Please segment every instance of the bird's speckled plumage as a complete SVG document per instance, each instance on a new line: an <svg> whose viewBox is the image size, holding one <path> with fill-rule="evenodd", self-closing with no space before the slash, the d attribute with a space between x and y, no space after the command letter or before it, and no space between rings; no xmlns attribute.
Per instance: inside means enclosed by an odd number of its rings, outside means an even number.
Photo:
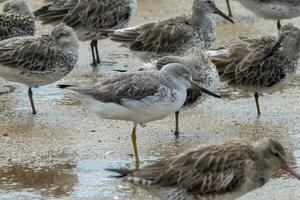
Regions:
<svg viewBox="0 0 300 200"><path fill-rule="evenodd" d="M80 40L94 40L103 39L103 37L106 37L107 33L117 29L126 27L129 22L134 14L136 9L136 0L87 0L83 1L75 0L55 0L57 1L52 1L52 3L36 11L35 14L38 20L41 20L43 24L53 23L57 23L62 22L71 27L75 30Z"/></svg>
<svg viewBox="0 0 300 200"><path fill-rule="evenodd" d="M147 190L152 194L163 200L233 200L249 192L262 186L269 181L273 170L278 170L281 166L286 164L285 159L285 153L281 144L271 139L264 139L253 145L239 141L231 141L223 143L210 145L203 145L187 151L177 156L165 159L149 165L139 170L111 169L111 171L119 173L123 180L140 186Z"/></svg>
<svg viewBox="0 0 300 200"><path fill-rule="evenodd" d="M81 41L91 40L91 46L93 58L93 65L95 66L100 63L100 59L98 51L97 40L99 40L107 38L108 34L117 29L124 28L127 26L136 12L137 0L48 0L49 4L35 11L35 16L44 24L54 24L62 22L73 28L75 30L78 37Z"/></svg>
<svg viewBox="0 0 300 200"><path fill-rule="evenodd" d="M110 33L110 38L114 41L120 42L128 46L130 50L150 53L158 55L181 54L193 47L205 48L209 48L216 38L216 34L215 30L216 26L212 15L217 9L213 1L201 0L194 0L193 7L193 15L188 15L180 16L157 22L153 22L121 30L118 30L111 34Z"/></svg>
<svg viewBox="0 0 300 200"><path fill-rule="evenodd" d="M78 58L78 49L79 45L76 36L71 28L64 25L59 25L54 28L51 35L20 37L11 38L0 42L0 71L1 76L9 81L17 82L25 84L29 86L38 86L50 84L61 79L69 73L74 67ZM61 40L63 37L67 38L67 41Z"/></svg>
<svg viewBox="0 0 300 200"><path fill-rule="evenodd" d="M8 1L3 7L3 13L0 14L0 40L4 40L10 38L21 36L30 36L34 35L36 29L35 26L34 16L30 9L24 0L11 0L13 1Z"/></svg>
<svg viewBox="0 0 300 200"><path fill-rule="evenodd" d="M265 36L257 39L240 38L240 40L234 43L226 49L219 50L208 52L212 58L212 62L214 62L220 74L221 81L225 81L230 85L234 87L238 87L244 90L254 92L254 96L256 101L257 113L261 114L258 98L259 98L259 93L267 91L270 92L276 91L279 87L293 79L296 73L300 50L300 29L290 24L280 28L278 38L269 36Z"/></svg>
<svg viewBox="0 0 300 200"><path fill-rule="evenodd" d="M53 83L63 78L73 69L78 59L78 52L79 44L75 33L72 28L68 27L63 24L60 24L53 29L50 35L36 36L16 37L1 41L0 44L0 76L9 81L22 83L30 87L28 91L33 113L36 114L36 112L33 100L31 87L41 86Z"/></svg>
<svg viewBox="0 0 300 200"><path fill-rule="evenodd" d="M216 64L217 68L220 73L222 81L226 81L230 85L252 91L257 92L273 89L276 86L280 86L293 78L297 69L297 64L299 57L300 48L299 44L300 40L300 30L296 27L292 25L286 25L281 28L279 34L279 38L286 38L281 42L282 47L275 51L273 55L266 57L267 54L276 43L278 38L270 36L265 36L255 39L242 38L228 47L228 51L220 50L222 53L212 56L212 61Z"/></svg>

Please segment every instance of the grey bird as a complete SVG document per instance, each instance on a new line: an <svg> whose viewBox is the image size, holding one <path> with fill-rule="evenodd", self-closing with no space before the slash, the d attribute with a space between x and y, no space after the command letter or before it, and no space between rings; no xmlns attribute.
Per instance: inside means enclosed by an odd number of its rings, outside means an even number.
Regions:
<svg viewBox="0 0 300 200"><path fill-rule="evenodd" d="M136 12L137 0L48 0L49 4L41 8L34 12L36 18L44 24L56 24L62 22L71 27L75 30L79 40L84 41L91 40L91 46L93 61L92 65L97 66L100 62L99 52L97 42L108 37L108 33L110 33L117 29L124 28L129 24Z"/></svg>
<svg viewBox="0 0 300 200"><path fill-rule="evenodd" d="M138 124L143 125L149 122L162 119L179 110L185 102L187 95L187 89L193 87L197 88L202 92L215 97L220 97L201 86L193 81L191 72L188 68L181 64L177 63L173 63L165 66L159 71L155 70L130 72L117 75L110 77L95 85L83 87L68 86L60 85L61 88L67 88L75 92L75 98L88 108L100 118L105 119L110 119L128 121L133 122L134 126L131 134L134 151L136 166L138 168L140 164L136 139L136 130Z"/></svg>
<svg viewBox="0 0 300 200"><path fill-rule="evenodd" d="M203 145L189 150L177 156L167 158L149 165L139 170L121 169L107 169L110 171L118 173L116 177L145 189L155 196L162 200L234 200L247 193L263 186L271 179L272 171L281 169L286 172L300 179L300 175L287 164L286 156L283 146L277 141L270 139L263 139L252 145L241 141L230 141L223 143L208 145Z"/></svg>
<svg viewBox="0 0 300 200"><path fill-rule="evenodd" d="M32 95L32 87L36 87L51 84L63 78L73 69L78 59L78 54L79 42L73 29L63 24L58 25L52 30L51 35L16 37L10 39L4 40L0 42L0 76L8 81L20 83L27 85L29 88L28 93L32 109L32 113L36 115L36 111Z"/></svg>
<svg viewBox="0 0 300 200"><path fill-rule="evenodd" d="M231 45L228 48L224 49L206 52L212 57L212 62L216 65L219 72L221 81L225 81L231 86L240 88L246 91L253 92L255 98L258 116L261 114L258 98L259 98L259 93L268 92L274 92L281 88L283 85L293 80L296 73L300 50L300 29L290 24L281 27L278 37L266 36L254 39L242 38Z"/></svg>

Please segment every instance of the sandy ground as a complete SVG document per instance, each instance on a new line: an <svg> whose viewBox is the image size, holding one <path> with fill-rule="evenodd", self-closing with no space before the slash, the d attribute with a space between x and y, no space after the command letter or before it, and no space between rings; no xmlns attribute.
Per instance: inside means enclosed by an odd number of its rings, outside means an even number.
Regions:
<svg viewBox="0 0 300 200"><path fill-rule="evenodd" d="M128 122L119 122L108 120L100 120L77 102L71 99L67 93L56 88L55 84L33 90L38 114L32 117L27 95L27 89L24 85L14 84L3 82L0 92L0 199L10 200L33 199L78 199L105 200L109 199L120 200L148 200L155 199L143 190L110 178L108 173L102 169L109 167L133 167L132 149L130 135L132 124ZM144 164L167 156L174 155L198 144L228 140L234 138L241 138L248 141L270 136L281 140L288 150L289 162L296 168L300 165L300 137L298 133L300 129L300 122L299 90L300 80L299 74L295 81L282 90L272 94L267 94L260 99L261 107L263 113L261 117L257 118L253 94L245 94L234 89L223 86L220 92L225 98L221 100L210 98L195 109L181 113L180 120L182 134L179 139L175 139L172 133L174 126L174 116L172 115L166 119L148 124L145 128L138 127L138 136L139 150ZM75 82L79 84L91 84L95 83L111 73L112 69L136 69L143 63L135 57L132 53L109 40L100 41L101 55L104 64L93 70L89 65L90 61L89 43L82 43L80 52L81 58L77 67L70 75L60 82ZM237 36L256 36L266 34L277 34L275 22L258 19L240 7L238 3L233 3L236 25L231 25L218 17L218 39L214 46L219 46L227 44ZM277 172L272 180L264 187L245 196L241 200L259 199L264 200L300 200L299 181ZM135 20L135 24L147 21L161 19L174 15L190 12L191 0L139 0L138 15ZM48 33L51 29L50 25L46 27L38 26L38 33ZM27 0L35 9L42 5L35 0ZM225 6L223 1L218 1L223 11ZM297 18L291 22L300 25Z"/></svg>

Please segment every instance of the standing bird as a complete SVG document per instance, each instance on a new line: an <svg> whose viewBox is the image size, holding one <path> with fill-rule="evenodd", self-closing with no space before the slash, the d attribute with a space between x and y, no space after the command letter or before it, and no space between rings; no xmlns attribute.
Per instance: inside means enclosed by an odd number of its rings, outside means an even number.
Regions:
<svg viewBox="0 0 300 200"><path fill-rule="evenodd" d="M153 69L160 70L168 64L173 63L180 63L186 66L192 73L192 77L193 81L206 88L214 92L216 89L219 82L219 77L218 72L215 65L211 61L209 57L199 48L193 48L187 52L184 56L166 56L146 65L145 68L148 69ZM203 93L197 88L188 88L187 91L187 97L185 102L182 108L175 112L175 129L174 133L177 137L179 134L179 112L187 109L192 108L198 105L205 100L208 96L207 94Z"/></svg>
<svg viewBox="0 0 300 200"><path fill-rule="evenodd" d="M108 36L114 41L121 42L131 50L138 52L142 52L142 54L149 54L155 56L161 56L173 54L178 55L183 53L193 47L209 48L216 38L216 26L212 14L214 13L219 15L232 22L232 20L216 7L214 0L194 0L193 5L193 10L192 15L185 15L172 18L163 21L147 23L142 25L125 29L117 30Z"/></svg>
<svg viewBox="0 0 300 200"><path fill-rule="evenodd" d="M251 11L260 17L267 19L277 20L277 28L280 29L281 25L279 20L295 18L300 16L300 0L235 0L238 1L243 6L247 9ZM229 13L231 13L230 5L229 0L226 0L226 1L228 8Z"/></svg>
<svg viewBox="0 0 300 200"><path fill-rule="evenodd" d="M84 105L99 117L103 119L109 119L129 121L133 122L132 140L136 162L136 166L138 169L140 163L138 154L138 150L136 140L136 132L137 124L143 125L149 122L162 119L180 109L185 102L187 94L186 89L193 87L200 88L200 91L216 97L220 97L219 96L203 88L193 81L191 71L182 64L174 63L164 66L161 71L154 70L130 72L114 76L107 79L94 86L79 88L61 85L60 86L62 89L67 87L76 92L76 98Z"/></svg>
<svg viewBox="0 0 300 200"><path fill-rule="evenodd" d="M292 80L296 73L300 50L300 29L290 24L281 27L278 38L270 36L265 36L255 39L242 38L225 49L207 52L211 55L212 61L216 66L219 72L221 81L225 81L231 86L240 88L247 91L253 92L255 97L258 115L261 115L258 98L260 93L267 91L269 92L276 91L281 86Z"/></svg>
<svg viewBox="0 0 300 200"><path fill-rule="evenodd" d="M35 33L36 28L35 27L35 23L34 16L30 9L24 0L12 0L4 4L3 9L3 13L0 14L0 40L3 40L15 37L22 36L33 36Z"/></svg>
<svg viewBox="0 0 300 200"><path fill-rule="evenodd" d="M135 13L137 4L137 0L48 0L49 4L41 8L34 12L36 18L44 24L54 24L62 22L71 27L75 30L79 40L84 41L91 40L91 48L93 60L92 66L96 66L100 63L100 58L98 48L97 41L107 38L108 34L114 31L114 30L126 27L131 20Z"/></svg>
<svg viewBox="0 0 300 200"><path fill-rule="evenodd" d="M29 86L28 93L32 109L32 114L37 114L32 96L32 87L36 87L51 84L65 77L74 67L78 59L78 54L79 42L73 29L63 24L60 24L53 29L50 35L19 37L4 40L0 42L0 76L8 81L22 83Z"/></svg>
<svg viewBox="0 0 300 200"><path fill-rule="evenodd" d="M271 179L272 171L281 169L294 176L300 180L300 175L287 164L285 152L281 144L271 139L263 139L252 145L239 141L231 141L219 144L207 145L200 146L185 152L177 156L165 159L149 165L139 170L115 169L107 169L118 174L117 178L121 178L125 181L139 186L145 189L155 196L163 200L233 200L247 193L263 186Z"/></svg>

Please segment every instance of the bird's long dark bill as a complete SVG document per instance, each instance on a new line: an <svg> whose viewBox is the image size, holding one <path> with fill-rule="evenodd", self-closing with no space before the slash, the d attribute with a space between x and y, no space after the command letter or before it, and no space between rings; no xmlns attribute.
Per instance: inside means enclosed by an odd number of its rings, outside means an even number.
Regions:
<svg viewBox="0 0 300 200"><path fill-rule="evenodd" d="M234 24L234 22L230 17L225 14L215 6L214 9L215 9L214 13L219 15L229 21Z"/></svg>
<svg viewBox="0 0 300 200"><path fill-rule="evenodd" d="M283 170L288 173L300 180L300 174L298 173L287 164L283 164L285 165L282 165L282 170Z"/></svg>
<svg viewBox="0 0 300 200"><path fill-rule="evenodd" d="M276 43L269 51L270 52L267 52L264 58L264 60L267 58L272 56L276 50L277 50L281 47L282 39L279 39Z"/></svg>
<svg viewBox="0 0 300 200"><path fill-rule="evenodd" d="M222 97L218 95L205 88L202 87L195 82L193 80L191 83L193 88L199 88L201 92L207 94L216 98L220 98Z"/></svg>

